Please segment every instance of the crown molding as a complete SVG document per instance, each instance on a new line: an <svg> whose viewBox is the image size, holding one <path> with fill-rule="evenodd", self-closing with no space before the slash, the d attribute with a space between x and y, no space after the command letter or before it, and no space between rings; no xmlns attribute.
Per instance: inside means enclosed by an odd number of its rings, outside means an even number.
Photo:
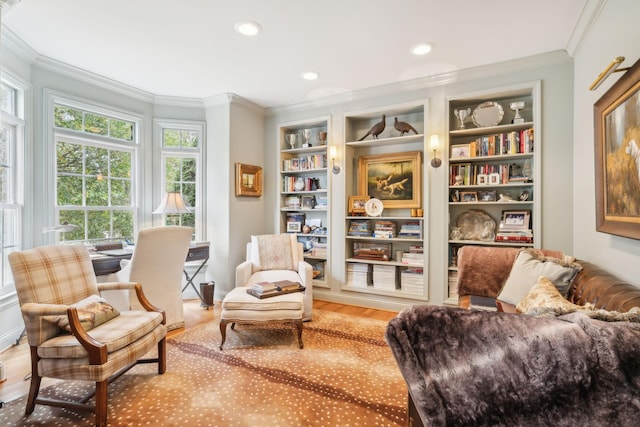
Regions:
<svg viewBox="0 0 640 427"><path fill-rule="evenodd" d="M29 64L31 64L35 62L39 55L38 53L20 38L11 30L3 24L0 28L2 41L2 47L8 49L20 59Z"/></svg>
<svg viewBox="0 0 640 427"><path fill-rule="evenodd" d="M226 93L208 97L203 100L206 108L219 107L217 106L229 105L234 104L243 107L260 114L265 114L265 108L236 94L232 93Z"/></svg>
<svg viewBox="0 0 640 427"><path fill-rule="evenodd" d="M569 55L573 58L578 54L598 17L608 0L587 0L587 1L582 11L567 43L566 49Z"/></svg>
<svg viewBox="0 0 640 427"><path fill-rule="evenodd" d="M154 105L171 106L177 107L196 108L205 108L205 101L201 98L178 97L159 95L155 95L153 101Z"/></svg>

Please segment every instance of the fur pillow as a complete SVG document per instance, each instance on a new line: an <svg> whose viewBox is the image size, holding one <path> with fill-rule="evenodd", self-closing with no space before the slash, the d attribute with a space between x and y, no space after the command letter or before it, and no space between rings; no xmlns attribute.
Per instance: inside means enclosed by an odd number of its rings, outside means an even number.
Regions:
<svg viewBox="0 0 640 427"><path fill-rule="evenodd" d="M120 314L118 310L106 302L106 300L98 295L92 295L76 303L71 305L71 307L76 307L78 312L79 319L82 326L86 331L90 330L116 317ZM66 331L71 332L68 315L60 315L58 316L48 316L47 320L57 325Z"/></svg>
<svg viewBox="0 0 640 427"><path fill-rule="evenodd" d="M515 260L510 273L497 299L512 304L517 304L527 295L529 291L537 282L540 276L547 277L558 289L562 296L566 294L573 280L582 268L579 264L575 262L575 258L565 255L562 259L558 258L545 256L542 252L532 249L522 249Z"/></svg>
<svg viewBox="0 0 640 427"><path fill-rule="evenodd" d="M627 312L608 311L603 309L596 309L593 304L586 304L582 306L574 304L564 298L556 287L548 278L541 276L525 298L517 304L517 311L524 314L540 317L556 317L561 315L575 312L579 312L591 318L606 321L621 321L640 322L640 307L634 307Z"/></svg>

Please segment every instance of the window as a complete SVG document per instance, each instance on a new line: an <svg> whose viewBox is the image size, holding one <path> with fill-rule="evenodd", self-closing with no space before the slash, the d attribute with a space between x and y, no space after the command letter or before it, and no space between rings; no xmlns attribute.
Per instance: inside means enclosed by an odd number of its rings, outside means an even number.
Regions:
<svg viewBox="0 0 640 427"><path fill-rule="evenodd" d="M24 91L3 80L0 86L0 221L1 242L0 289L13 285L13 281L8 260L8 255L15 250L20 250L22 246L22 219L24 176L22 155L24 142Z"/></svg>
<svg viewBox="0 0 640 427"><path fill-rule="evenodd" d="M204 130L204 124L197 122L173 122L156 120L156 135L159 136L161 149L161 196L166 192L176 191L181 193L189 209L190 213L178 215L165 215L163 220L164 224L176 224L194 227L196 240L203 240L204 232L203 220L202 179L202 137Z"/></svg>
<svg viewBox="0 0 640 427"><path fill-rule="evenodd" d="M136 228L135 177L135 168L138 151L138 121L133 117L127 117L121 113L87 105L78 105L68 101L58 100L53 105L53 129L55 149L55 188L56 224L75 225L76 229L58 231L58 240L64 241L96 243L102 241L129 239L133 240Z"/></svg>

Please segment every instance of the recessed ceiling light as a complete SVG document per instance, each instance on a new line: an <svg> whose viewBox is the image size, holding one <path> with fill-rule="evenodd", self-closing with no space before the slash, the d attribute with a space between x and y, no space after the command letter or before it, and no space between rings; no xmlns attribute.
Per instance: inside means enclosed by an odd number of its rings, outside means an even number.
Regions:
<svg viewBox="0 0 640 427"><path fill-rule="evenodd" d="M261 26L255 22L249 21L243 21L235 24L234 27L237 32L243 35L248 36L254 36L258 34L261 30Z"/></svg>
<svg viewBox="0 0 640 427"><path fill-rule="evenodd" d="M433 46L433 44L429 43L419 43L421 44L414 45L410 50L412 54L417 55L424 55L428 53L432 50Z"/></svg>
<svg viewBox="0 0 640 427"><path fill-rule="evenodd" d="M314 80L318 79L319 76L318 73L312 71L302 72L302 78L306 80Z"/></svg>

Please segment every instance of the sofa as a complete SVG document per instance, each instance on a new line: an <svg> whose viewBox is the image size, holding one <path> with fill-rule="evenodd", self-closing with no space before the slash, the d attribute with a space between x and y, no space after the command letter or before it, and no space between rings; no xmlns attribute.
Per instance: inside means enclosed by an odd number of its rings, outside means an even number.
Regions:
<svg viewBox="0 0 640 427"><path fill-rule="evenodd" d="M411 426L515 426L638 425L640 417L640 289L589 262L571 259L560 252L547 250L525 251L516 248L471 246L463 246L458 252L459 307L418 305L405 309L389 322L385 336L408 387L408 421ZM526 296L519 301L507 301L506 289L514 281L522 288L517 291ZM486 310L470 309L478 297L495 303ZM546 266L549 277L555 276L555 283L543 274L532 280L530 276ZM529 271L522 270L522 265L535 265L536 269Z"/></svg>

